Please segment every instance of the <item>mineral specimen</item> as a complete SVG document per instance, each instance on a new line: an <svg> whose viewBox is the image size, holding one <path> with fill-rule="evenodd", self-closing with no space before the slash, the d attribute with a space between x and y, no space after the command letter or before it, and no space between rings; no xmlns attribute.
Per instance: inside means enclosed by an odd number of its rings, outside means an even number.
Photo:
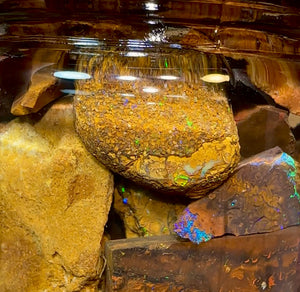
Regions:
<svg viewBox="0 0 300 292"><path fill-rule="evenodd" d="M225 180L239 162L239 147L237 131L231 110L220 86L200 81L200 77L208 74L212 67L218 69L218 57L181 51L179 55L148 53L138 57L126 57L126 53L110 53L88 60L84 58L79 62L78 71L86 70L94 77L90 80L77 82L77 88L79 93L75 98L76 130L87 148L96 158L113 171L136 182L167 192L186 193L189 189L192 197L199 197Z"/></svg>
<svg viewBox="0 0 300 292"><path fill-rule="evenodd" d="M175 224L175 230L182 238L188 238L195 243L199 243L226 234L241 235L270 232L286 228L291 226L300 224L300 206L299 183L299 175L297 172L297 165L293 158L280 150L280 148L276 147L259 154L241 162L232 176L221 186L212 192L206 197L190 204L184 211Z"/></svg>
<svg viewBox="0 0 300 292"><path fill-rule="evenodd" d="M112 200L113 182L112 174L101 165L88 153L75 133L72 103L64 101L54 105L39 121L33 118L18 118L7 124L0 134L0 239L1 243L0 260L0 291L86 291L96 291L100 273L103 265L100 252L100 242Z"/></svg>
<svg viewBox="0 0 300 292"><path fill-rule="evenodd" d="M286 229L270 233L251 235L240 237L226 236L198 245L186 241L182 242L170 236L157 236L149 238L138 238L123 240L108 241L106 245L107 271L107 291L167 291L178 292L183 291L196 292L239 291L248 292L271 291L277 292L290 291L297 292L299 287L299 257L300 247L299 243L300 235L300 226L294 226Z"/></svg>
<svg viewBox="0 0 300 292"><path fill-rule="evenodd" d="M175 198L172 196L162 196L156 191L154 192L141 187L125 179L120 179L116 184L113 207L123 221L124 223L126 238L169 234L174 233L173 228L174 223L181 212L182 212L186 205L180 198Z"/></svg>

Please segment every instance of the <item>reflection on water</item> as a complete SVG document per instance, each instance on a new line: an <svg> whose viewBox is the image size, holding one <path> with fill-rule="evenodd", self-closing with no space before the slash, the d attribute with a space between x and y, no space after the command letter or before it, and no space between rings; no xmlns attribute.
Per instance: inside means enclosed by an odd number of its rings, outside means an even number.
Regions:
<svg viewBox="0 0 300 292"><path fill-rule="evenodd" d="M297 1L180 1L107 0L103 1L0 0L0 226L0 291L183 291L241 291L297 291L297 263L299 234L300 92L300 12ZM132 241L115 242L109 240L122 237L147 237ZM183 237L200 244L179 241L174 232ZM105 263L108 267L105 287L103 279ZM150 237L171 233L173 237ZM105 255L102 248L109 239Z"/></svg>

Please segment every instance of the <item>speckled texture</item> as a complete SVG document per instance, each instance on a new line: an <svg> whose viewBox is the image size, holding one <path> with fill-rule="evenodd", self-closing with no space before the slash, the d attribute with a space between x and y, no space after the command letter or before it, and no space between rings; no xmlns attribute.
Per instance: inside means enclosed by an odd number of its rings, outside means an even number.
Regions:
<svg viewBox="0 0 300 292"><path fill-rule="evenodd" d="M66 291L98 291L97 286L102 268L104 263L101 257L100 244L112 199L113 183L112 174L99 163L96 159L89 154L75 133L72 107L72 103L60 103L52 107L40 121L36 122L31 118L17 119L11 121L0 135L0 240L1 244L0 257L0 291L18 291L22 292L43 291L59 292Z"/></svg>
<svg viewBox="0 0 300 292"><path fill-rule="evenodd" d="M93 77L91 80L78 82L77 87L79 93L75 98L76 127L78 133L89 151L113 171L133 180L160 190L172 192L184 192L197 188L193 195L200 196L209 189L215 187L222 182L235 167L239 159L239 146L237 132L230 107L220 87L207 85L203 82L186 82L199 74L206 74L204 70L191 74L190 70L198 66L210 66L208 57L200 54L176 56L177 60L169 55L157 60L153 57L134 58L139 60L130 61L116 54L109 54L102 58L98 57L81 63L80 71L87 68ZM156 78L165 74L173 74L181 76L179 80L173 81L166 81ZM120 75L131 75L140 77L134 81L120 81L115 78ZM145 87L153 87L157 89L158 93L144 93ZM166 71L166 61L169 67L176 68L172 71ZM143 68L136 71L129 68ZM156 60L155 64L150 63L152 59ZM154 68L150 75L149 67Z"/></svg>
<svg viewBox="0 0 300 292"><path fill-rule="evenodd" d="M174 234L173 227L174 223L179 215L184 210L185 206L192 200L178 200L183 198L182 197L178 198L173 196L167 196L163 197L156 191L151 191L136 185L130 181L125 179L119 179L115 184L115 188L113 204L114 210L118 213L124 224L126 238L154 236L157 235Z"/></svg>
<svg viewBox="0 0 300 292"><path fill-rule="evenodd" d="M181 215L175 224L175 230L182 238L188 238L195 243L199 243L224 234L242 235L260 233L271 232L300 224L300 214L299 175L298 171L299 165L294 161L292 157L281 151L280 148L276 147L252 157L240 163L235 172L224 184L212 192L206 197L190 204Z"/></svg>

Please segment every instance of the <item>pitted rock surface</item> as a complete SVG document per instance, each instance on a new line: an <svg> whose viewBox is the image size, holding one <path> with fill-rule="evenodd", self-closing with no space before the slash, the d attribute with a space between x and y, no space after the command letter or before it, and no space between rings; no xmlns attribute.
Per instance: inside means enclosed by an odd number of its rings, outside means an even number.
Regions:
<svg viewBox="0 0 300 292"><path fill-rule="evenodd" d="M185 193L193 189L192 195L199 198L210 189L216 187L227 178L239 161L239 147L237 131L231 110L220 86L207 84L198 78L197 83L189 70L200 76L207 74L206 69L198 69L213 66L217 67L218 60L214 57L209 57L203 54L182 54L175 57L168 55L158 57L154 55L137 58L127 58L120 54L110 53L99 57L88 60L82 59L78 66L79 70L87 70L92 77L90 80L77 82L78 94L75 98L76 128L79 135L88 149L96 158L113 171L138 183L166 192ZM177 80L165 80L160 77L166 75L166 63L179 76ZM121 76L131 76L131 80L123 80ZM182 69L181 74L178 68Z"/></svg>

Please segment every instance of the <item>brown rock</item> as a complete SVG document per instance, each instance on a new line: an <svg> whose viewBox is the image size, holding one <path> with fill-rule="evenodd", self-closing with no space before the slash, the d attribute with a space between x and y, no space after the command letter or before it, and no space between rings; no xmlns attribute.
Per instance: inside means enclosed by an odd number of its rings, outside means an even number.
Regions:
<svg viewBox="0 0 300 292"><path fill-rule="evenodd" d="M113 183L112 175L87 152L76 135L74 129L73 111L72 104L68 102L62 102L53 106L40 121L36 122L32 119L16 119L9 123L0 136L0 199L1 203L0 212L1 227L0 232L1 245L0 262L0 291L82 291L86 288L95 292L103 264L100 254L100 243L112 199Z"/></svg>
<svg viewBox="0 0 300 292"><path fill-rule="evenodd" d="M299 75L300 67L299 62L275 58L259 57L250 57L246 59L248 63L247 70L249 76L254 85L261 89L271 96L275 101L276 103L289 109L294 114L300 115L300 84Z"/></svg>
<svg viewBox="0 0 300 292"><path fill-rule="evenodd" d="M159 194L149 190L147 190L134 184L127 180L123 179L117 183L114 194L114 202L113 206L116 212L117 212L124 223L126 238L130 238L135 237L161 235L174 233L173 230L174 223L187 204L173 197L164 197Z"/></svg>
<svg viewBox="0 0 300 292"><path fill-rule="evenodd" d="M239 291L247 292L270 291L278 292L287 291L297 291L299 284L300 227L298 226L271 233L238 237L226 236L198 245L188 242L181 242L170 236L151 237L146 239L140 238L110 241L106 244L107 272L107 291L174 291L200 292Z"/></svg>
<svg viewBox="0 0 300 292"><path fill-rule="evenodd" d="M61 91L62 88L59 80L53 76L51 71L49 67L52 65L59 67L59 63L61 63L63 59L63 54L61 51L47 50L40 49L35 52L33 56L32 63L32 72L31 81L30 85L25 93L19 97L16 98L13 103L11 109L11 113L15 115L25 115L31 113L36 113L43 107L47 104L63 95Z"/></svg>
<svg viewBox="0 0 300 292"><path fill-rule="evenodd" d="M242 157L246 158L271 148L278 146L285 152L291 155L295 150L295 144L296 142L288 123L288 113L284 111L271 106L258 106L251 110L244 110L243 112L239 112L235 117L237 124L239 136L239 141L241 148L240 152Z"/></svg>
<svg viewBox="0 0 300 292"><path fill-rule="evenodd" d="M199 80L199 76L207 75L219 63L218 57L182 51L181 55L160 55L152 54L144 57L134 58L127 57L122 54L105 54L90 60L83 58L79 64L78 71L87 70L94 77L90 80L78 82L77 89L85 94L75 96L76 129L89 151L100 161L112 170L136 182L167 192L179 192L184 193L190 190L195 190L190 194L196 198L220 184L233 170L239 159L239 147L236 126L226 98L218 85L213 85ZM177 80L163 80L165 74L174 76ZM119 80L120 76L132 76L133 80ZM182 68L181 73L175 68ZM198 74L190 74L190 72L198 72Z"/></svg>
<svg viewBox="0 0 300 292"><path fill-rule="evenodd" d="M209 240L214 237L221 236L225 234L241 235L270 232L300 224L299 220L300 206L299 184L300 182L297 163L288 155L276 147L241 162L231 177L221 186L204 198L190 204L184 211L175 224L175 230L182 238L188 238L192 241L198 243Z"/></svg>

